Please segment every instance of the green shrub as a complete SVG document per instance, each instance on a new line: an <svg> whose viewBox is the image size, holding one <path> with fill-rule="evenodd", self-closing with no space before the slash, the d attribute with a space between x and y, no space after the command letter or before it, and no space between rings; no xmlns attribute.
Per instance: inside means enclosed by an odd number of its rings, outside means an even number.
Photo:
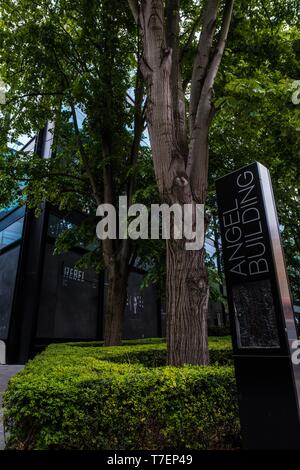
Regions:
<svg viewBox="0 0 300 470"><path fill-rule="evenodd" d="M166 351L166 343L160 338L147 338L149 339L133 340L127 340L123 341L123 346L118 348L114 347L111 348L107 347L100 350L103 357L110 360L110 361L120 363L140 363L147 367L157 367L166 365L167 352ZM232 365L231 337L209 337L210 363L216 365ZM67 343L71 346L89 348L96 348L94 357L99 358L99 347L103 346L102 342L78 342L74 343ZM90 353L92 353L92 349L90 349Z"/></svg>
<svg viewBox="0 0 300 470"><path fill-rule="evenodd" d="M24 370L12 378L4 398L5 408L5 424L8 437L7 448L12 449L163 449L169 448L186 449L230 448L239 446L239 427L234 373L232 367L213 365L207 367L185 366L180 368L161 366L166 354L165 344L160 342L155 344L140 344L106 348L95 344L87 347L85 343L52 345L45 351L27 364ZM226 339L222 341L215 339L210 342L211 357L224 358L229 353L230 343Z"/></svg>

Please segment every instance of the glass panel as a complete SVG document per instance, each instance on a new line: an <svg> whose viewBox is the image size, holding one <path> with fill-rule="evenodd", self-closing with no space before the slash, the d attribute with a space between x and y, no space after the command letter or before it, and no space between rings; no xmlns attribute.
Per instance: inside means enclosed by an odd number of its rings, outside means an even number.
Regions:
<svg viewBox="0 0 300 470"><path fill-rule="evenodd" d="M20 240L22 236L22 232L23 228L24 219L23 217L18 220L0 232L0 249L1 249L13 243L18 240Z"/></svg>

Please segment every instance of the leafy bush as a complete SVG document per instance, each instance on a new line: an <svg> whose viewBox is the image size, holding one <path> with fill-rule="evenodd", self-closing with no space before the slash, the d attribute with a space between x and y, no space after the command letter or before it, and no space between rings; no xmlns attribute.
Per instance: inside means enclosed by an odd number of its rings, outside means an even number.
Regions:
<svg viewBox="0 0 300 470"><path fill-rule="evenodd" d="M7 449L163 449L167 448L188 449L231 448L239 445L239 427L234 373L232 367L213 365L207 367L185 366L180 368L159 366L165 357L165 344L140 344L106 348L94 344L89 346L85 343L50 345L45 351L27 364L24 370L12 378L4 398L5 408L5 424L8 435ZM215 339L210 344L211 356L225 357L231 343Z"/></svg>
<svg viewBox="0 0 300 470"><path fill-rule="evenodd" d="M106 359L108 359L113 362L122 363L139 363L149 367L157 367L166 365L167 354L165 341L160 338L146 338L148 339L136 340L127 340L123 341L123 346L118 348L114 347L110 348L106 347L100 351L104 354ZM220 365L231 365L233 361L232 361L231 338L228 336L224 336L220 337L209 337L210 361L211 364ZM104 345L102 342L78 342L74 343L67 343L71 346L96 348ZM96 357L99 358L99 350L96 350ZM132 345L140 347L127 347Z"/></svg>

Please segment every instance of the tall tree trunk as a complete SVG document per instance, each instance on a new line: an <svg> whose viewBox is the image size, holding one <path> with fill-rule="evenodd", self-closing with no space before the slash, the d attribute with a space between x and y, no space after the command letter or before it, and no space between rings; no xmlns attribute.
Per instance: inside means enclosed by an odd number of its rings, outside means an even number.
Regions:
<svg viewBox="0 0 300 470"><path fill-rule="evenodd" d="M127 259L120 262L118 261L113 262L107 269L108 280L106 300L106 308L104 326L104 346L111 346L120 345L122 340L123 328L124 312L126 303L128 278L129 272Z"/></svg>
<svg viewBox="0 0 300 470"><path fill-rule="evenodd" d="M209 363L208 348L207 323L207 312L209 292L207 274L204 261L204 249L197 251L187 251L184 247L184 240L169 240L167 244L167 332L168 354L168 363L177 366L184 364L196 364L205 365Z"/></svg>
<svg viewBox="0 0 300 470"><path fill-rule="evenodd" d="M180 15L180 0L128 0L133 16L141 31L143 43L143 55L140 61L141 71L147 85L147 122L157 183L162 201L170 206L175 203L184 204L205 204L207 194L208 176L208 133L214 110L212 99L214 82L218 71L225 46L231 18L234 0L225 0L221 29L215 28L221 2L217 0L210 0L204 3L202 26L191 79L190 110L190 132L187 136L185 121L185 104L180 73L179 27ZM168 363L172 365L208 363L207 316L208 300L208 281L204 263L204 250L186 251L185 240L170 239L167 244L167 302L168 328L167 332L168 348ZM218 30L218 39L214 42L215 31Z"/></svg>

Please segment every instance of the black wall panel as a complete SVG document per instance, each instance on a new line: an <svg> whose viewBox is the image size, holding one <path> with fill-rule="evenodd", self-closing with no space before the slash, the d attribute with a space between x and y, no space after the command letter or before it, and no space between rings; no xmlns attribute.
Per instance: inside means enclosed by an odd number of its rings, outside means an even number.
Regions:
<svg viewBox="0 0 300 470"><path fill-rule="evenodd" d="M38 319L37 338L46 338L61 339L65 338L80 339L95 339L99 337L99 326L100 304L101 300L99 290L99 278L93 270L80 270L75 268L75 264L79 260L80 255L73 252L65 253L61 255L53 256L53 245L47 242L45 250L45 258Z"/></svg>

